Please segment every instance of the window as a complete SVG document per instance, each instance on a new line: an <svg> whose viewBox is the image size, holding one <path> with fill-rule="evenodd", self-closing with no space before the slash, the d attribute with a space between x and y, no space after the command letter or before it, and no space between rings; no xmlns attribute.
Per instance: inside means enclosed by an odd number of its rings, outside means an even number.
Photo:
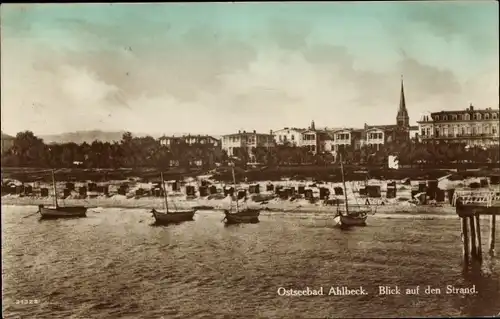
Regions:
<svg viewBox="0 0 500 319"><path fill-rule="evenodd" d="M492 134L497 134L497 129L494 125L492 128Z"/></svg>
<svg viewBox="0 0 500 319"><path fill-rule="evenodd" d="M435 117L436 122L437 121L439 120L439 116L437 114Z"/></svg>
<svg viewBox="0 0 500 319"><path fill-rule="evenodd" d="M279 135L279 141L282 141L282 137L283 136Z"/></svg>
<svg viewBox="0 0 500 319"><path fill-rule="evenodd" d="M424 136L425 136L425 129L422 128L421 131L421 135Z"/></svg>
<svg viewBox="0 0 500 319"><path fill-rule="evenodd" d="M291 139L292 141L295 140L295 135L291 135Z"/></svg>
<svg viewBox="0 0 500 319"><path fill-rule="evenodd" d="M438 137L439 137L439 129L436 129L435 132L435 136Z"/></svg>
<svg viewBox="0 0 500 319"><path fill-rule="evenodd" d="M465 114L465 120L470 120L470 115L469 114Z"/></svg>
<svg viewBox="0 0 500 319"><path fill-rule="evenodd" d="M484 119L487 120L489 119L489 114L487 113L485 114L484 115Z"/></svg>
<svg viewBox="0 0 500 319"><path fill-rule="evenodd" d="M492 119L497 119L497 114L495 113L492 114Z"/></svg>
<svg viewBox="0 0 500 319"><path fill-rule="evenodd" d="M482 117L481 114L478 113L476 116L477 118L477 120L481 120Z"/></svg>
<svg viewBox="0 0 500 319"><path fill-rule="evenodd" d="M443 116L443 120L446 121L448 120L448 118L445 114L445 116Z"/></svg>

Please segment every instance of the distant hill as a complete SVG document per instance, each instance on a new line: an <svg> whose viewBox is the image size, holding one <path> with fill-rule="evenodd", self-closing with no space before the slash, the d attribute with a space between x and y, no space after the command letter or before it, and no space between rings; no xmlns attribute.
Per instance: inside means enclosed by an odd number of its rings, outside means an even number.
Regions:
<svg viewBox="0 0 500 319"><path fill-rule="evenodd" d="M45 143L49 144L54 143L59 144L73 142L79 144L86 142L90 144L95 140L106 142L117 142L121 141L123 134L127 131L109 131L94 130L90 131L79 131L63 133L59 134L41 135L36 135L43 139ZM134 137L151 136L155 138L158 138L164 135L169 136L177 136L188 135L189 133L143 133L139 133L131 132ZM212 136L216 138L220 138L220 136ZM196 133L191 135L197 135Z"/></svg>
<svg viewBox="0 0 500 319"><path fill-rule="evenodd" d="M125 131L111 132L96 130L92 131L81 131L62 133L60 134L42 135L38 137L42 138L46 144L54 143L58 143L57 144L73 142L79 144L86 142L91 143L96 140L104 142L120 142ZM144 136L149 135L144 133L132 133L133 136ZM158 134L149 134L156 138Z"/></svg>

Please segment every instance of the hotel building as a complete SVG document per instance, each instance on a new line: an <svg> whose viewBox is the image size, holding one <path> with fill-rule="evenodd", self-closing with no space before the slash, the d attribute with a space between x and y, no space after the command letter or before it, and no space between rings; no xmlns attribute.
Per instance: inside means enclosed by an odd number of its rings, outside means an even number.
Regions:
<svg viewBox="0 0 500 319"><path fill-rule="evenodd" d="M461 110L435 112L423 114L418 122L420 135L419 136L420 142L437 144L442 143L460 143L472 146L491 146L499 144L499 110L490 108L476 110L472 104L468 108Z"/></svg>

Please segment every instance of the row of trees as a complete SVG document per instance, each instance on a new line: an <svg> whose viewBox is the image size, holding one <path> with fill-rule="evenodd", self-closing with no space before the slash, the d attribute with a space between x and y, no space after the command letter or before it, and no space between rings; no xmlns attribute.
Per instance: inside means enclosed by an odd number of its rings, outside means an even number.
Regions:
<svg viewBox="0 0 500 319"><path fill-rule="evenodd" d="M471 147L461 144L424 144L413 141L408 141L376 146L372 145L363 146L358 149L351 147L342 147L336 152L326 152L322 154L314 155L305 148L285 146L281 145L273 148L254 148L251 153L252 157L243 149L236 151L236 156L240 158L243 163L248 162L250 157L257 162L269 165L284 165L309 164L322 165L340 161L340 156L347 163L371 165L386 165L388 161L389 156L395 156L401 165L442 165L462 163L498 163L500 159L499 146L485 148L477 146Z"/></svg>
<svg viewBox="0 0 500 319"><path fill-rule="evenodd" d="M21 167L49 167L58 168L80 166L87 168L126 168L156 167L167 168L173 165L184 167L189 167L197 164L208 168L216 162L222 162L227 160L226 154L220 150L214 149L206 145L192 145L182 144L171 147L162 146L152 137L135 137L130 133L123 134L121 141L112 143L97 141L79 144L74 143L54 144L46 144L39 138L29 131L17 133L13 146L2 154L2 166Z"/></svg>
<svg viewBox="0 0 500 319"><path fill-rule="evenodd" d="M207 168L214 167L215 163L225 164L229 160L234 161L238 166L245 167L253 161L269 166L290 165L326 165L339 161L340 155L346 163L387 166L387 158L392 155L397 157L401 165L445 165L468 162L485 163L499 163L499 145L486 149L475 147L470 148L460 144L422 144L412 141L376 146L365 146L358 149L344 147L333 153L313 154L305 148L283 145L270 148L257 147L249 151L244 148L233 150L235 158L229 159L226 153L222 150L201 144L196 145L180 144L169 147L161 145L153 137L135 137L130 133L124 133L121 141L112 143L96 141L82 144L70 143L48 145L29 131L16 134L13 146L2 154L2 166L21 167L50 167L59 168L80 165L87 168L115 168L126 167L130 168L151 167L167 168L173 166L187 167L196 166Z"/></svg>

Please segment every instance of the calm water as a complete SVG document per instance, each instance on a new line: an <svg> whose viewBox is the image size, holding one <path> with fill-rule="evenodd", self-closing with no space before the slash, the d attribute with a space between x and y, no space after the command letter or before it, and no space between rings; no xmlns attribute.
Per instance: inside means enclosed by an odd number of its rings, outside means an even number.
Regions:
<svg viewBox="0 0 500 319"><path fill-rule="evenodd" d="M2 208L3 318L276 318L452 316L491 316L500 312L500 279L498 259L486 260L482 270L464 277L461 271L461 246L458 218L432 219L370 218L368 227L344 231L334 227L333 223L319 215L263 215L259 224L224 227L221 212L197 212L196 221L168 227L151 226L152 219L146 210L116 209L98 209L89 213L86 219L39 221L37 216L22 218L37 209L30 207L4 207ZM460 286L476 284L479 294L471 296L449 295L378 295L378 285L397 285L402 288L429 285L442 288L449 284ZM369 296L337 296L281 297L277 295L277 288L325 287L327 291L331 285L364 286ZM38 300L39 304L16 304L16 300Z"/></svg>

